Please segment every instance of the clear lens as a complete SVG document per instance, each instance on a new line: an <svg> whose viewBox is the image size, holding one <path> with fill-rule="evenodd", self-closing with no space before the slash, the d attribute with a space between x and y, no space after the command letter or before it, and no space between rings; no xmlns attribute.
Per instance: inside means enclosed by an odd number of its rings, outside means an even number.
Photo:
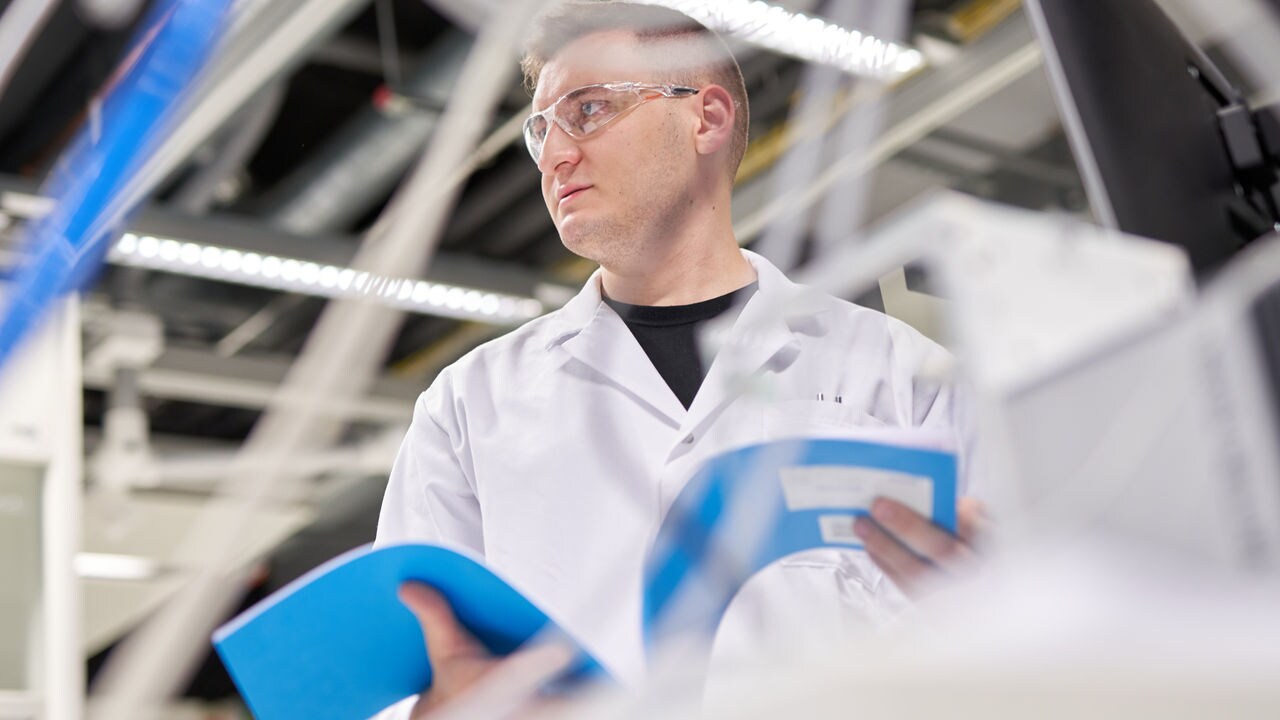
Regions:
<svg viewBox="0 0 1280 720"><path fill-rule="evenodd" d="M527 148L536 162L540 159L542 146L546 136L548 125L544 115L532 115L524 123L524 134Z"/></svg>
<svg viewBox="0 0 1280 720"><path fill-rule="evenodd" d="M599 86L588 86L569 93L557 104L556 115L570 135L581 138L594 133L621 113L639 103L641 99L638 93L630 90L617 90Z"/></svg>
<svg viewBox="0 0 1280 720"><path fill-rule="evenodd" d="M547 130L547 119L543 116L539 115L530 117L526 122L525 131L531 138L541 143L545 137Z"/></svg>
<svg viewBox="0 0 1280 720"><path fill-rule="evenodd" d="M546 136L549 129L547 115L553 116L554 122L571 137L582 139L595 133L613 120L649 99L661 97L683 97L695 91L691 88L629 83L621 83L611 87L604 85L591 85L576 89L558 99L554 105L540 113L532 115L524 122L524 134L527 147L535 162L539 162ZM641 90L658 92L648 96Z"/></svg>

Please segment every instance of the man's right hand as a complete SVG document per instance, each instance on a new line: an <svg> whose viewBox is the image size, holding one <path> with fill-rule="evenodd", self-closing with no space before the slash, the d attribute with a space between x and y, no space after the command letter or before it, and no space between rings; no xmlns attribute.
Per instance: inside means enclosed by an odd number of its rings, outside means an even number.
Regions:
<svg viewBox="0 0 1280 720"><path fill-rule="evenodd" d="M421 625L432 670L432 683L430 689L420 695L412 710L411 718L418 720L466 691L501 660L486 650L481 643L460 624L447 601L436 590L422 583L406 582L400 586L398 593L400 601L413 612Z"/></svg>

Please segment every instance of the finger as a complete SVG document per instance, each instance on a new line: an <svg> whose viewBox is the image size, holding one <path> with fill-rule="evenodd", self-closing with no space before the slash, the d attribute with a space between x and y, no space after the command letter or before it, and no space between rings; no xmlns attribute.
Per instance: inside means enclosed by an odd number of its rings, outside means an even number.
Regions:
<svg viewBox="0 0 1280 720"><path fill-rule="evenodd" d="M983 503L975 498L969 497L962 497L957 504L957 534L968 546L973 547L990 533L990 521L986 513L986 509Z"/></svg>
<svg viewBox="0 0 1280 720"><path fill-rule="evenodd" d="M862 541L865 550L878 567L905 593L913 594L918 577L922 577L932 569L931 565L908 549L881 528L870 517L857 517L854 524L854 532Z"/></svg>
<svg viewBox="0 0 1280 720"><path fill-rule="evenodd" d="M422 628L426 642L428 657L433 666L440 667L443 661L454 657L475 655L483 652L479 643L458 621L450 605L439 592L427 585L416 582L404 582L398 590L399 599L417 618Z"/></svg>
<svg viewBox="0 0 1280 720"><path fill-rule="evenodd" d="M872 503L871 516L884 530L891 534L917 554L928 560L939 563L966 553L967 549L958 538L935 524L927 518L901 503L885 498L878 498Z"/></svg>

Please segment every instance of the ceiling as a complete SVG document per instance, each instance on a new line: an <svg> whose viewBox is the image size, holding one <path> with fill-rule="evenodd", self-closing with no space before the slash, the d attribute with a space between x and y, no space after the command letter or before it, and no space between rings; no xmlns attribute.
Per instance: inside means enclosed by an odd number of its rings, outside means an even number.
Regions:
<svg viewBox="0 0 1280 720"><path fill-rule="evenodd" d="M290 62L292 66L256 93L157 187L149 210L177 217L185 235L239 232L216 224L229 217L274 236L266 240L318 255L317 246L349 243L349 253L380 212L431 130L430 120L447 100L471 39L463 3L383 0L352 3L351 17ZM1003 103L985 102L899 152L876 171L867 219L874 219L928 187L944 185L1037 207L1056 202L1078 208L1082 202L1043 80L1038 72L1024 75L1001 90ZM107 266L91 297L105 309L141 310L161 319L164 351L206 353L212 366L244 358L286 364L299 350L324 305L323 299L134 268ZM35 187L84 120L86 104L110 74L135 28L103 29L83 21L74 3L61 4L0 98L0 176L9 187ZM511 143L471 176L440 240L439 257L467 261L472 275L507 275L571 288L581 281L582 269L557 240L537 189L537 173L519 143ZM440 365L497 332L447 318L410 314L386 359L387 374L423 386ZM233 440L245 437L256 419L255 408L215 403L206 394L178 392L176 398L153 393L144 399L154 434ZM805 64L767 52L754 52L743 62L752 101L753 136L758 139L786 124ZM948 15L966 3L935 0L916 4L913 26L954 43L945 33ZM329 176L356 172L370 189L361 197L335 201L307 196ZM98 377L86 395L86 423L100 426L111 378ZM502 119L521 112L528 98L514 81L496 115ZM388 155L377 142L387 135L408 135L415 139ZM389 109L387 87L415 101L406 109ZM766 176L744 184L739 195L770 192ZM790 4L812 11L813 2Z"/></svg>

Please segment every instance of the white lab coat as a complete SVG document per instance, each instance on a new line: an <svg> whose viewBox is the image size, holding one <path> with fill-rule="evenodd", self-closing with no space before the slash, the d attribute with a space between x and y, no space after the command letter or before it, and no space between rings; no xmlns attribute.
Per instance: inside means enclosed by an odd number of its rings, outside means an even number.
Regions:
<svg viewBox="0 0 1280 720"><path fill-rule="evenodd" d="M957 407L952 391L932 372L948 365L947 352L902 322L797 285L760 256L743 251L758 273L759 286L728 333L730 350L719 352L690 408L686 412L618 315L602 301L598 272L566 306L476 349L444 371L416 403L414 418L393 468L379 521L377 543L429 541L470 549L558 621L619 679L637 679L644 670L640 620L642 563L666 510L696 469L708 458L729 449L774 438L801 435L839 436L846 429L873 426L955 428ZM830 636L834 624L877 622L900 607L903 599L863 553L814 550L788 559L758 574L737 597L722 625L716 652L739 653L769 641L771 625L790 638L808 631L816 642Z"/></svg>

